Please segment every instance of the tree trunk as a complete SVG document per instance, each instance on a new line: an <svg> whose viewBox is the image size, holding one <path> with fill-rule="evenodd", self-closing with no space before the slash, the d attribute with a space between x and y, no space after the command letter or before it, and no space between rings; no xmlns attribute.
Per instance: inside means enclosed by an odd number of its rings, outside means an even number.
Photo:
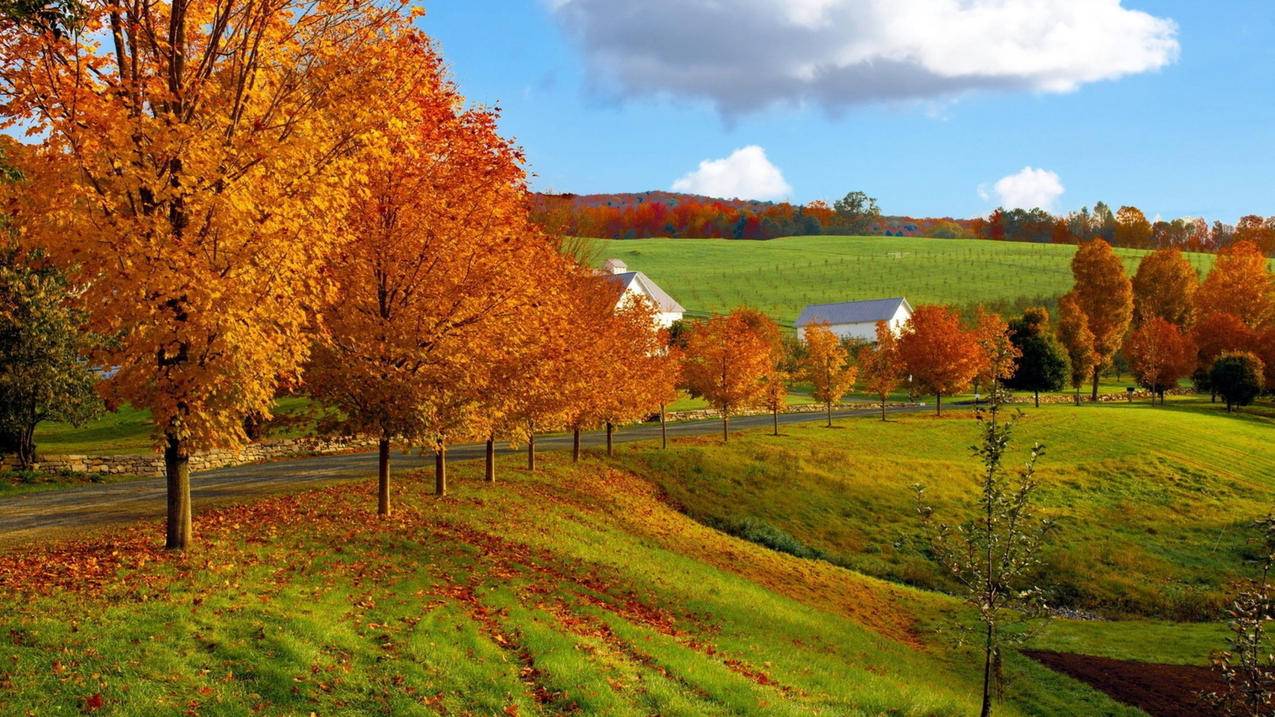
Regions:
<svg viewBox="0 0 1275 717"><path fill-rule="evenodd" d="M667 432L666 409L665 404L661 403L660 408L661 440L661 449L667 449L668 445Z"/></svg>
<svg viewBox="0 0 1275 717"><path fill-rule="evenodd" d="M728 414L723 411L722 416L723 442L726 443L729 439L729 429Z"/></svg>
<svg viewBox="0 0 1275 717"><path fill-rule="evenodd" d="M778 418L779 412L778 407L772 408L773 430L773 435L778 437L779 433L779 425Z"/></svg>
<svg viewBox="0 0 1275 717"><path fill-rule="evenodd" d="M886 415L886 401L883 396L880 403L881 415L881 419L883 422L887 420Z"/></svg>
<svg viewBox="0 0 1275 717"><path fill-rule="evenodd" d="M1034 399L1035 407L1038 408L1040 407L1039 390L1035 390L1034 393Z"/></svg>
<svg viewBox="0 0 1275 717"><path fill-rule="evenodd" d="M827 400L826 405L826 427L831 428L832 426L832 402Z"/></svg>
<svg viewBox="0 0 1275 717"><path fill-rule="evenodd" d="M573 463L579 463L581 452L581 431L578 426L573 428L573 434L572 457Z"/></svg>
<svg viewBox="0 0 1275 717"><path fill-rule="evenodd" d="M1093 368L1092 381L1091 402L1098 402L1098 394L1101 369L1097 365Z"/></svg>
<svg viewBox="0 0 1275 717"><path fill-rule="evenodd" d="M532 472L536 471L535 437L533 432L528 435L527 454L527 470Z"/></svg>
<svg viewBox="0 0 1275 717"><path fill-rule="evenodd" d="M446 447L444 442L440 441L436 444L435 459L435 495L442 496L446 494L447 485L446 464Z"/></svg>
<svg viewBox="0 0 1275 717"><path fill-rule="evenodd" d="M993 660L993 626L989 623L986 627L985 658L983 680L981 717L990 717L991 711L991 687Z"/></svg>
<svg viewBox="0 0 1275 717"><path fill-rule="evenodd" d="M179 437L169 430L164 454L167 489L167 525L166 548L184 550L190 546L193 536L189 473L189 450L187 440Z"/></svg>
<svg viewBox="0 0 1275 717"><path fill-rule="evenodd" d="M613 425L609 420L606 424L606 454L609 458L613 456Z"/></svg>
<svg viewBox="0 0 1275 717"><path fill-rule="evenodd" d="M1079 384L1075 386L1074 403L1076 406L1080 406L1081 403L1080 390Z"/></svg>
<svg viewBox="0 0 1275 717"><path fill-rule="evenodd" d="M18 436L17 443L17 456L20 468L25 469L30 469L36 461L36 457L34 437L35 423L31 422L22 428Z"/></svg>
<svg viewBox="0 0 1275 717"><path fill-rule="evenodd" d="M387 516L391 515L390 498L390 441L388 437L383 435L378 444L378 516Z"/></svg>
<svg viewBox="0 0 1275 717"><path fill-rule="evenodd" d="M936 393L936 416L941 416L941 401L942 393Z"/></svg>
<svg viewBox="0 0 1275 717"><path fill-rule="evenodd" d="M496 477L495 466L495 449L494 436L489 436L486 442L486 450L485 455L486 459L485 470L485 480L490 483L495 482Z"/></svg>

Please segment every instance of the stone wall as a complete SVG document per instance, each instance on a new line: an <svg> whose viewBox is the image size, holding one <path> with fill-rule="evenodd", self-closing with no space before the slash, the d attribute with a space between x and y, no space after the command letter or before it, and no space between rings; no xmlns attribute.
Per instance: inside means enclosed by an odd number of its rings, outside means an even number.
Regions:
<svg viewBox="0 0 1275 717"><path fill-rule="evenodd" d="M708 418L719 419L721 415L716 410L708 408L667 412L667 421L682 421L708 419ZM825 413L826 407L821 404L800 404L786 407L780 414L807 413ZM879 409L880 403L849 403L833 405L833 411ZM767 410L750 409L731 414L732 417L758 415L770 415L771 411ZM913 407L920 404L913 402L887 402L886 409Z"/></svg>
<svg viewBox="0 0 1275 717"><path fill-rule="evenodd" d="M220 449L196 453L190 459L191 470L199 471L234 465L265 462L294 456L335 454L375 448L375 439L360 438L350 439L305 437L301 438L250 444L238 450ZM157 453L146 455L87 456L83 455L41 455L34 469L44 472L60 472L67 471L91 474L114 474L161 478L164 474L163 456ZM5 457L0 463L0 468L14 468L16 463L12 457Z"/></svg>

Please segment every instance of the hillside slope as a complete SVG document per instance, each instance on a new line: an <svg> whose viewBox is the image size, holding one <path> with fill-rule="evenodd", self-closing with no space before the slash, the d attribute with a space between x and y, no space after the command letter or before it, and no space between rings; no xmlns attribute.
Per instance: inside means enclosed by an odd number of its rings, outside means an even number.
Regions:
<svg viewBox="0 0 1275 717"><path fill-rule="evenodd" d="M90 711L124 715L187 711L193 714L759 714L854 714L963 715L976 711L976 675L970 655L939 646L930 629L954 610L949 599L864 577L824 562L801 560L708 529L669 507L648 482L592 458L577 468L553 454L536 475L506 469L495 486L479 482L480 465L456 466L456 494L440 500L426 494L423 476L402 475L396 516L375 520L372 481L265 500L248 506L197 513L198 547L184 558L158 550L159 525L143 525L117 535L0 556L0 589L8 598L0 608L0 703L5 713ZM1135 714L1107 698L1015 655L1007 665L1015 679L1005 714ZM622 449L631 456L654 449L640 445Z"/></svg>

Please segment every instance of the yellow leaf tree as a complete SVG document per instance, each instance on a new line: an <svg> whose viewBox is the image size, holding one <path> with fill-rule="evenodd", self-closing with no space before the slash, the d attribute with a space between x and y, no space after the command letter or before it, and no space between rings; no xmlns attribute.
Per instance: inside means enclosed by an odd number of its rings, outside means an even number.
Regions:
<svg viewBox="0 0 1275 717"><path fill-rule="evenodd" d="M268 416L277 386L296 377L311 341L312 307L326 298L330 285L321 270L329 254L346 240L342 219L352 187L395 104L396 78L412 69L401 64L409 17L400 5L360 0L195 0L165 3L84 1L67 27L55 33L39 21L10 23L0 38L0 114L6 127L23 126L41 142L21 171L32 180L27 241L44 245L75 273L93 329L111 337L94 360L115 370L104 385L109 398L150 410L165 457L168 493L167 546L184 549L192 539L188 462L191 450L244 441L242 420L252 413Z"/></svg>
<svg viewBox="0 0 1275 717"><path fill-rule="evenodd" d="M740 410L760 404L765 393L767 376L772 366L772 345L765 329L757 326L752 310L738 309L730 314L712 317L693 326L689 331L683 369L684 379L692 394L703 397L722 416L723 442L729 441L729 416Z"/></svg>
<svg viewBox="0 0 1275 717"><path fill-rule="evenodd" d="M802 376L812 384L814 398L825 405L827 426L832 427L832 408L854 384L858 369L849 361L849 353L835 333L825 324L812 324L804 330L805 353L801 361Z"/></svg>

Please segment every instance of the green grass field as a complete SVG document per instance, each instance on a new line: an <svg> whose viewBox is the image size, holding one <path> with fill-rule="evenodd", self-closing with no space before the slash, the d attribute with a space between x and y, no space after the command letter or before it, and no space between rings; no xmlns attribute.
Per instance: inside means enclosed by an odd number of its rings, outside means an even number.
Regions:
<svg viewBox="0 0 1275 717"><path fill-rule="evenodd" d="M677 440L667 452L645 443L622 444L613 463L591 454L577 467L560 454L546 452L536 475L518 469L519 457L500 458L500 483L482 484L479 463L453 466L454 495L440 500L426 494L427 475L398 476L395 518L375 520L373 480L195 514L199 544L186 558L162 552L160 524L0 557L0 591L19 597L0 605L0 702L13 714L89 711L128 715L189 711L200 714L709 714L966 715L976 710L977 659L951 637L963 611L925 560L894 545L917 526L909 485L925 482L940 511L953 514L973 485L977 464L967 451L978 429L967 413L939 419L913 415L899 420L847 419L833 429L795 425L776 438L763 431L738 433L726 447L711 438ZM1045 441L1041 501L1062 527L1051 548L1049 582L1059 603L1107 613L1114 621L1051 620L1030 646L1125 659L1200 665L1223 643L1225 630L1218 622L1165 620L1213 617L1230 583L1242 574L1245 545L1241 525L1275 504L1275 455L1268 450L1275 409L1267 405L1238 416L1196 399L1178 399L1165 408L1125 404L1029 409L1019 423L1016 447ZM1002 715L1140 714L1013 653L1005 660L1009 684ZM742 540L708 525L735 530L745 520L768 531ZM795 558L796 548L818 551L825 559Z"/></svg>
<svg viewBox="0 0 1275 717"><path fill-rule="evenodd" d="M1245 526L1275 506L1275 453L1269 449L1275 421L1269 408L1245 415L1228 415L1216 404L1194 398L1173 400L1164 408L1141 403L1027 408L1017 427L1015 465L1037 440L1047 447L1039 468L1041 508L1059 524L1041 581L1049 584L1053 604L1112 615L1198 620L1220 616L1232 584L1244 574L1245 558L1250 557ZM912 416L886 422L853 420L832 429L810 424L786 427L781 438L749 433L725 447L710 441L631 456L629 467L656 480L673 502L701 521L741 535L780 536L781 545L817 553L838 564L882 578L930 588L950 588L939 569L913 546L918 530L912 485L922 483L939 513L959 520L958 506L974 492L977 467L967 452L977 430L971 418Z"/></svg>
<svg viewBox="0 0 1275 717"><path fill-rule="evenodd" d="M1004 311L1036 303L1050 304L1073 285L1069 263L1075 247L1062 245L924 238L811 236L759 241L688 239L599 240L603 258L620 258L632 269L644 271L694 315L726 311L743 303L756 307L789 326L806 304L902 296L914 304L941 303L967 307L982 303ZM1212 266L1211 254L1188 254L1189 259L1202 274ZM1130 274L1145 251L1120 249Z"/></svg>
<svg viewBox="0 0 1275 717"><path fill-rule="evenodd" d="M89 541L0 557L0 589L13 598L0 605L0 699L7 713L237 714L774 715L966 715L977 709L977 660L930 632L936 618L954 610L951 599L863 576L825 562L802 560L706 528L663 503L654 485L592 457L576 468L557 455L545 455L541 473L529 475L501 459L501 483L479 483L480 465L457 465L454 495L441 501L425 494L424 476L400 475L396 517L377 521L372 483L319 490L196 515L199 545L185 558L159 551L160 525L114 533L110 542ZM1006 663L1013 680L1002 715L1137 714L1071 680L1012 654ZM634 456L653 450L649 445L622 448Z"/></svg>

